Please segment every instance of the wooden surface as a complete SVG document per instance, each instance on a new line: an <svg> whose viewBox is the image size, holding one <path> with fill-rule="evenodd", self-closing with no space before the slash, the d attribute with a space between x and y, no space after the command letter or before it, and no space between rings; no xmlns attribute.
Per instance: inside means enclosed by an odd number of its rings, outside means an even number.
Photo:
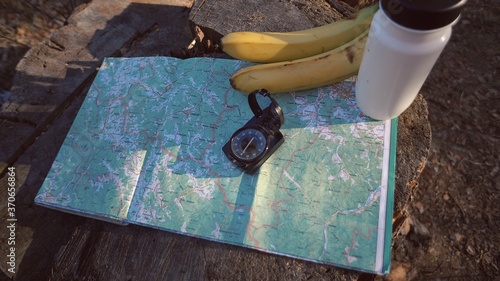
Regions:
<svg viewBox="0 0 500 281"><path fill-rule="evenodd" d="M134 225L120 226L51 210L34 205L33 200L50 168L103 58L111 56L131 57L179 54L196 36L195 28L211 35L204 38L215 44L223 32L254 28L291 30L319 25L350 14L353 7L339 1L293 1L260 1L267 4L248 6L247 1L226 1L226 10L213 8L224 1L156 1L94 0L75 11L68 24L51 35L50 39L32 48L18 65L11 98L0 110L0 216L3 224L0 233L0 267L4 276L13 277L7 270L8 233L5 229L7 216L7 167L16 167L16 276L17 280L232 280L354 280L373 277L348 270L260 252L244 248L212 242ZM430 132L425 101L419 96L410 109L400 117L397 154L396 213L403 213L410 193L425 163L430 145ZM218 13L226 14L224 18L218 18Z"/></svg>

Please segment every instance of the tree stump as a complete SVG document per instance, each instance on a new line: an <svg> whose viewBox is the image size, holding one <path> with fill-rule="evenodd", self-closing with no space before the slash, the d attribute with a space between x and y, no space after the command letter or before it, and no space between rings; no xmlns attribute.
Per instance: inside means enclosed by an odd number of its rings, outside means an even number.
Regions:
<svg viewBox="0 0 500 281"><path fill-rule="evenodd" d="M66 25L52 34L49 39L32 48L18 65L11 98L0 110L0 185L1 217L4 222L7 218L7 167L16 167L16 280L70 280L84 277L93 280L177 280L183 279L194 280L260 280L264 279L283 280L325 279L330 280L354 280L374 277L369 275L325 265L260 252L240 247L217 243L138 226L120 226L47 209L33 204L34 199L58 152L91 83L104 57L115 56L133 57L163 55L167 56L185 49L200 30L213 46L223 34L238 30L268 30L282 31L312 27L346 16L356 10L351 1L249 1L173 0L156 1L148 0L94 0L75 11ZM425 101L420 95L399 120L396 183L396 213L404 213L409 195L426 161L430 143L430 129ZM0 266L4 275L13 276L7 269L7 256L1 255ZM7 253L9 244L1 243L0 252ZM7 241L7 231L1 231L0 236L1 241Z"/></svg>

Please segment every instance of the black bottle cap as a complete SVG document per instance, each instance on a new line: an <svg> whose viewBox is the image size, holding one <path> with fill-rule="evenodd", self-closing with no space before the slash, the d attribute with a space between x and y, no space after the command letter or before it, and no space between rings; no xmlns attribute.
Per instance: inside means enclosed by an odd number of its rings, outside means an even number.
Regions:
<svg viewBox="0 0 500 281"><path fill-rule="evenodd" d="M407 28L419 30L428 30L437 29L448 25L454 22L459 16L467 0L380 0L381 7L388 17L393 21Z"/></svg>

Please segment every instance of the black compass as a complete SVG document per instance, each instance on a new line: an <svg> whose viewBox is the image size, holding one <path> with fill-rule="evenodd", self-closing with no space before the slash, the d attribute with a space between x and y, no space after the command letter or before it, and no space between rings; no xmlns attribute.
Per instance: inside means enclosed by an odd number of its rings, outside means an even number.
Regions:
<svg viewBox="0 0 500 281"><path fill-rule="evenodd" d="M262 89L251 93L248 98L249 104L254 116L242 127L235 132L227 143L223 146L222 150L231 161L237 166L250 174L254 174L259 168L278 148L284 141L283 135L279 130L284 121L284 116L281 108L273 98L271 98L267 90ZM271 104L262 110L256 99L257 94L267 97L271 100Z"/></svg>

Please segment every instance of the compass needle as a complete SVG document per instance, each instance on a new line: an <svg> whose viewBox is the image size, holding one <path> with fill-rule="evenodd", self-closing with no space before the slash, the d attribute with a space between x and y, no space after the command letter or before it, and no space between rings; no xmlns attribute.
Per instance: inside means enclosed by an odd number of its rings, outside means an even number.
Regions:
<svg viewBox="0 0 500 281"><path fill-rule="evenodd" d="M256 137L252 137L252 138L243 150L242 153L245 153L247 149L251 144L254 140L255 138Z"/></svg>

